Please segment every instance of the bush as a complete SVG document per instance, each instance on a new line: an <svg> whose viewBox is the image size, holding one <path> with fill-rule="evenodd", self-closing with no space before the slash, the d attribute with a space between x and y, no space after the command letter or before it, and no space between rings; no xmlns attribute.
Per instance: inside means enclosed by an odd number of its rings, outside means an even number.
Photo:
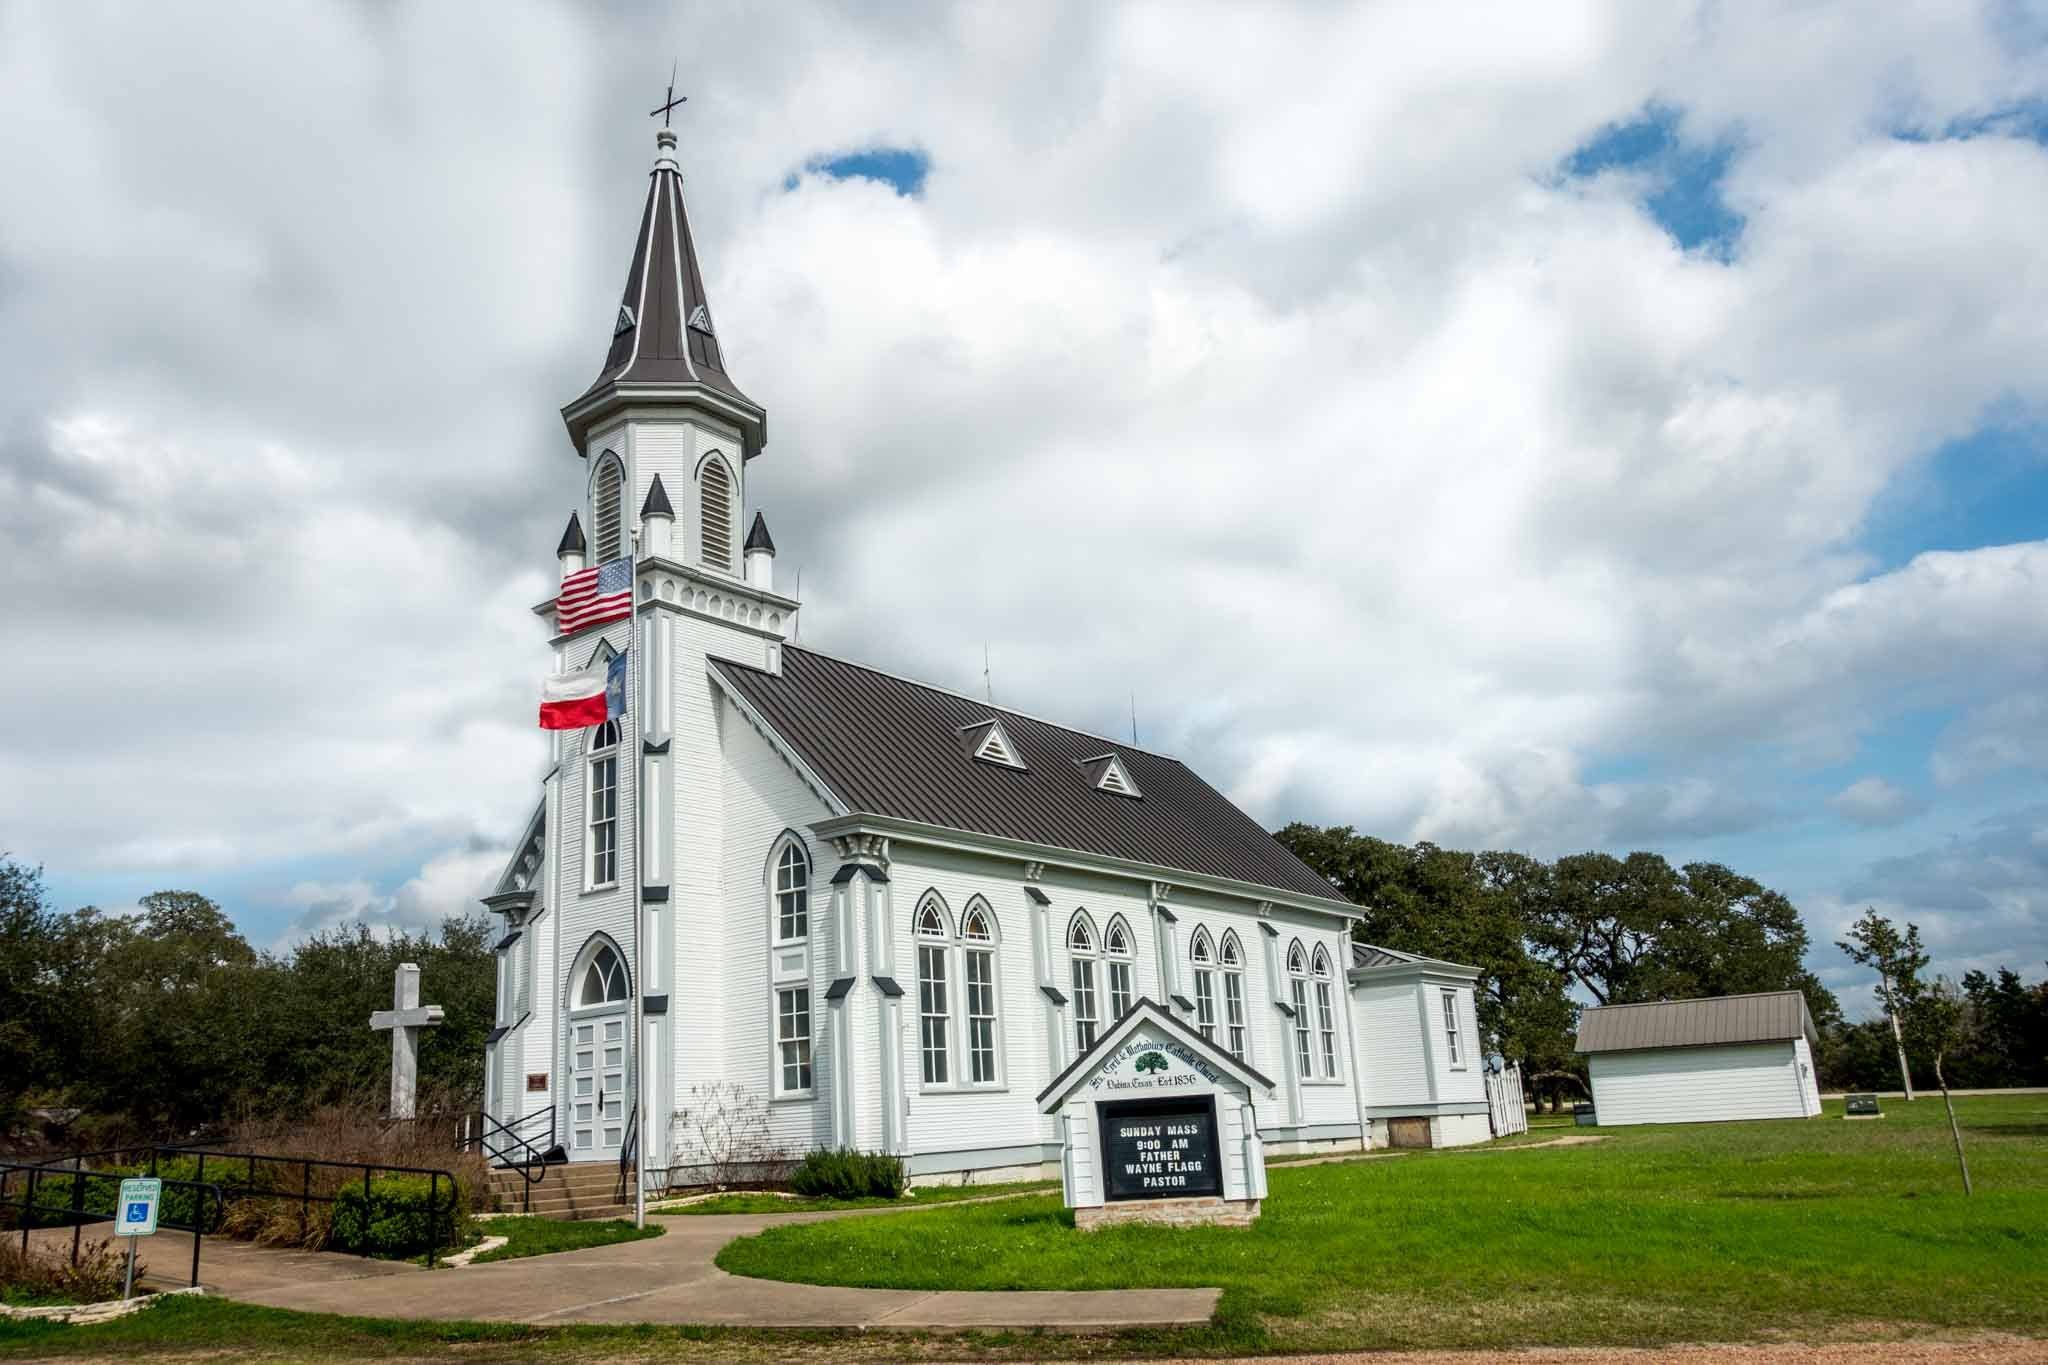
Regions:
<svg viewBox="0 0 2048 1365"><path fill-rule="evenodd" d="M436 1189L428 1177L407 1175L376 1178L366 1187L352 1184L336 1192L329 1231L329 1245L334 1249L384 1257L402 1258L426 1253L431 1245L445 1252L458 1248L468 1236L470 1217L466 1208L457 1207L456 1193L442 1181Z"/></svg>
<svg viewBox="0 0 2048 1365"><path fill-rule="evenodd" d="M25 1252L17 1242L0 1241L0 1302L19 1305L89 1303L118 1298L123 1288L127 1249L108 1240L85 1247L76 1265L71 1264L68 1245L58 1248L32 1248ZM146 1269L138 1259L136 1274L139 1280Z"/></svg>
<svg viewBox="0 0 2048 1365"><path fill-rule="evenodd" d="M790 1178L792 1191L805 1196L847 1199L870 1198L899 1198L904 1192L907 1182L902 1160L896 1156L879 1153L866 1153L851 1149L822 1149L807 1153Z"/></svg>

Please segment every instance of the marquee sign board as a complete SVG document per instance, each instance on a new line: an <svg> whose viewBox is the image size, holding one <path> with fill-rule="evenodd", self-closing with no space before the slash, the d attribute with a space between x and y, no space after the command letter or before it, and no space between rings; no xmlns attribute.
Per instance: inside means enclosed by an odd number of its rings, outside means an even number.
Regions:
<svg viewBox="0 0 2048 1365"><path fill-rule="evenodd" d="M1214 1102L1205 1095L1198 1099L1135 1100L1102 1105L1099 1109L1105 1194L1108 1200L1175 1198L1222 1195Z"/></svg>
<svg viewBox="0 0 2048 1365"><path fill-rule="evenodd" d="M1846 1096L1845 1118L1882 1118L1883 1114L1876 1093L1853 1093Z"/></svg>
<svg viewBox="0 0 2048 1365"><path fill-rule="evenodd" d="M1273 1095L1273 1083L1156 1004L1141 1000L1039 1095L1041 1111L1061 1119L1063 1191L1080 1229L1121 1221L1247 1224L1256 1218L1267 1187L1253 1101Z"/></svg>

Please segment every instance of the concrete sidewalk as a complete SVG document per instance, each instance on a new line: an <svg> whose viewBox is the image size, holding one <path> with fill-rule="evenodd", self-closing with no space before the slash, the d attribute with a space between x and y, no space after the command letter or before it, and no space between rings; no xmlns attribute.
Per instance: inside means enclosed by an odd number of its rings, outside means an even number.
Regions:
<svg viewBox="0 0 2048 1365"><path fill-rule="evenodd" d="M1216 1288L1063 1292L979 1292L860 1289L805 1285L732 1276L717 1268L712 1259L726 1242L773 1225L869 1214L863 1213L664 1216L665 1236L609 1246L437 1271L323 1253L286 1252L209 1240L204 1249L201 1280L226 1298L280 1308L384 1318L569 1323L640 1323L799 1327L1099 1330L1154 1325L1197 1325L1209 1321L1220 1293ZM871 1213L915 1218L917 1211L884 1209Z"/></svg>

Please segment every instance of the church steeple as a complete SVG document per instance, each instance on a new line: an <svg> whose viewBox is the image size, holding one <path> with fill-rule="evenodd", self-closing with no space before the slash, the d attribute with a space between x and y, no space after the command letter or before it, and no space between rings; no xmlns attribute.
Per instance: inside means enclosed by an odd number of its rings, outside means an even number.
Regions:
<svg viewBox="0 0 2048 1365"><path fill-rule="evenodd" d="M563 409L564 420L579 449L594 422L618 405L671 399L698 400L741 429L747 460L758 454L765 440L765 412L742 392L726 370L688 221L673 129L657 130L657 155L627 280L616 315L611 343L599 375L586 392Z"/></svg>

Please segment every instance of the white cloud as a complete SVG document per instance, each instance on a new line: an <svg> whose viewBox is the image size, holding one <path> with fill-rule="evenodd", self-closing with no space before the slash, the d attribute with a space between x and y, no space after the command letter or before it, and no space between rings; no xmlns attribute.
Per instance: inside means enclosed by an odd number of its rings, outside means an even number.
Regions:
<svg viewBox="0 0 2048 1365"><path fill-rule="evenodd" d="M1877 775L1857 780L1838 793L1828 802L1843 818L1857 825L1870 828L1882 828L1897 825L1920 811L1924 805L1911 794Z"/></svg>
<svg viewBox="0 0 2048 1365"><path fill-rule="evenodd" d="M1891 128L1937 133L2044 90L2038 65L2007 46L1991 7L1813 5L1796 13L1589 3L1450 20L1439 7L939 9L917 15L729 12L614 23L564 9L359 11L305 3L230 25L202 12L23 10L0 48L0 175L14 190L0 206L0 529L14 548L15 630L64 666L12 673L0 703L42 721L0 758L0 816L25 854L112 869L219 868L418 859L431 869L516 833L533 793L532 685L547 661L529 615L579 474L553 413L594 371L649 154L630 77L653 49L720 53L687 75L683 138L693 218L734 373L771 410L775 442L750 473L817 643L944 682L967 682L989 643L1002 699L1116 730L1135 690L1146 741L1185 755L1264 818L1342 819L1387 835L1536 848L1696 840L1798 818L1742 750L1842 763L1907 707L1973 708L1936 763L1943 782L1982 769L2011 696L2038 676L2048 542L1923 556L1881 575L1854 547L1877 494L1996 405L2041 409L2048 301L2034 225L2048 219L2048 149L2007 136L1902 143ZM1683 251L1643 212L1632 177L1558 178L1575 145L1653 104L1680 108L1686 136L1737 144L1725 194L1747 222L1731 260ZM933 162L922 197L793 172L824 149L916 144ZM405 894L341 875L292 903L396 913ZM1629 755L1653 756L1656 776L1602 775Z"/></svg>

